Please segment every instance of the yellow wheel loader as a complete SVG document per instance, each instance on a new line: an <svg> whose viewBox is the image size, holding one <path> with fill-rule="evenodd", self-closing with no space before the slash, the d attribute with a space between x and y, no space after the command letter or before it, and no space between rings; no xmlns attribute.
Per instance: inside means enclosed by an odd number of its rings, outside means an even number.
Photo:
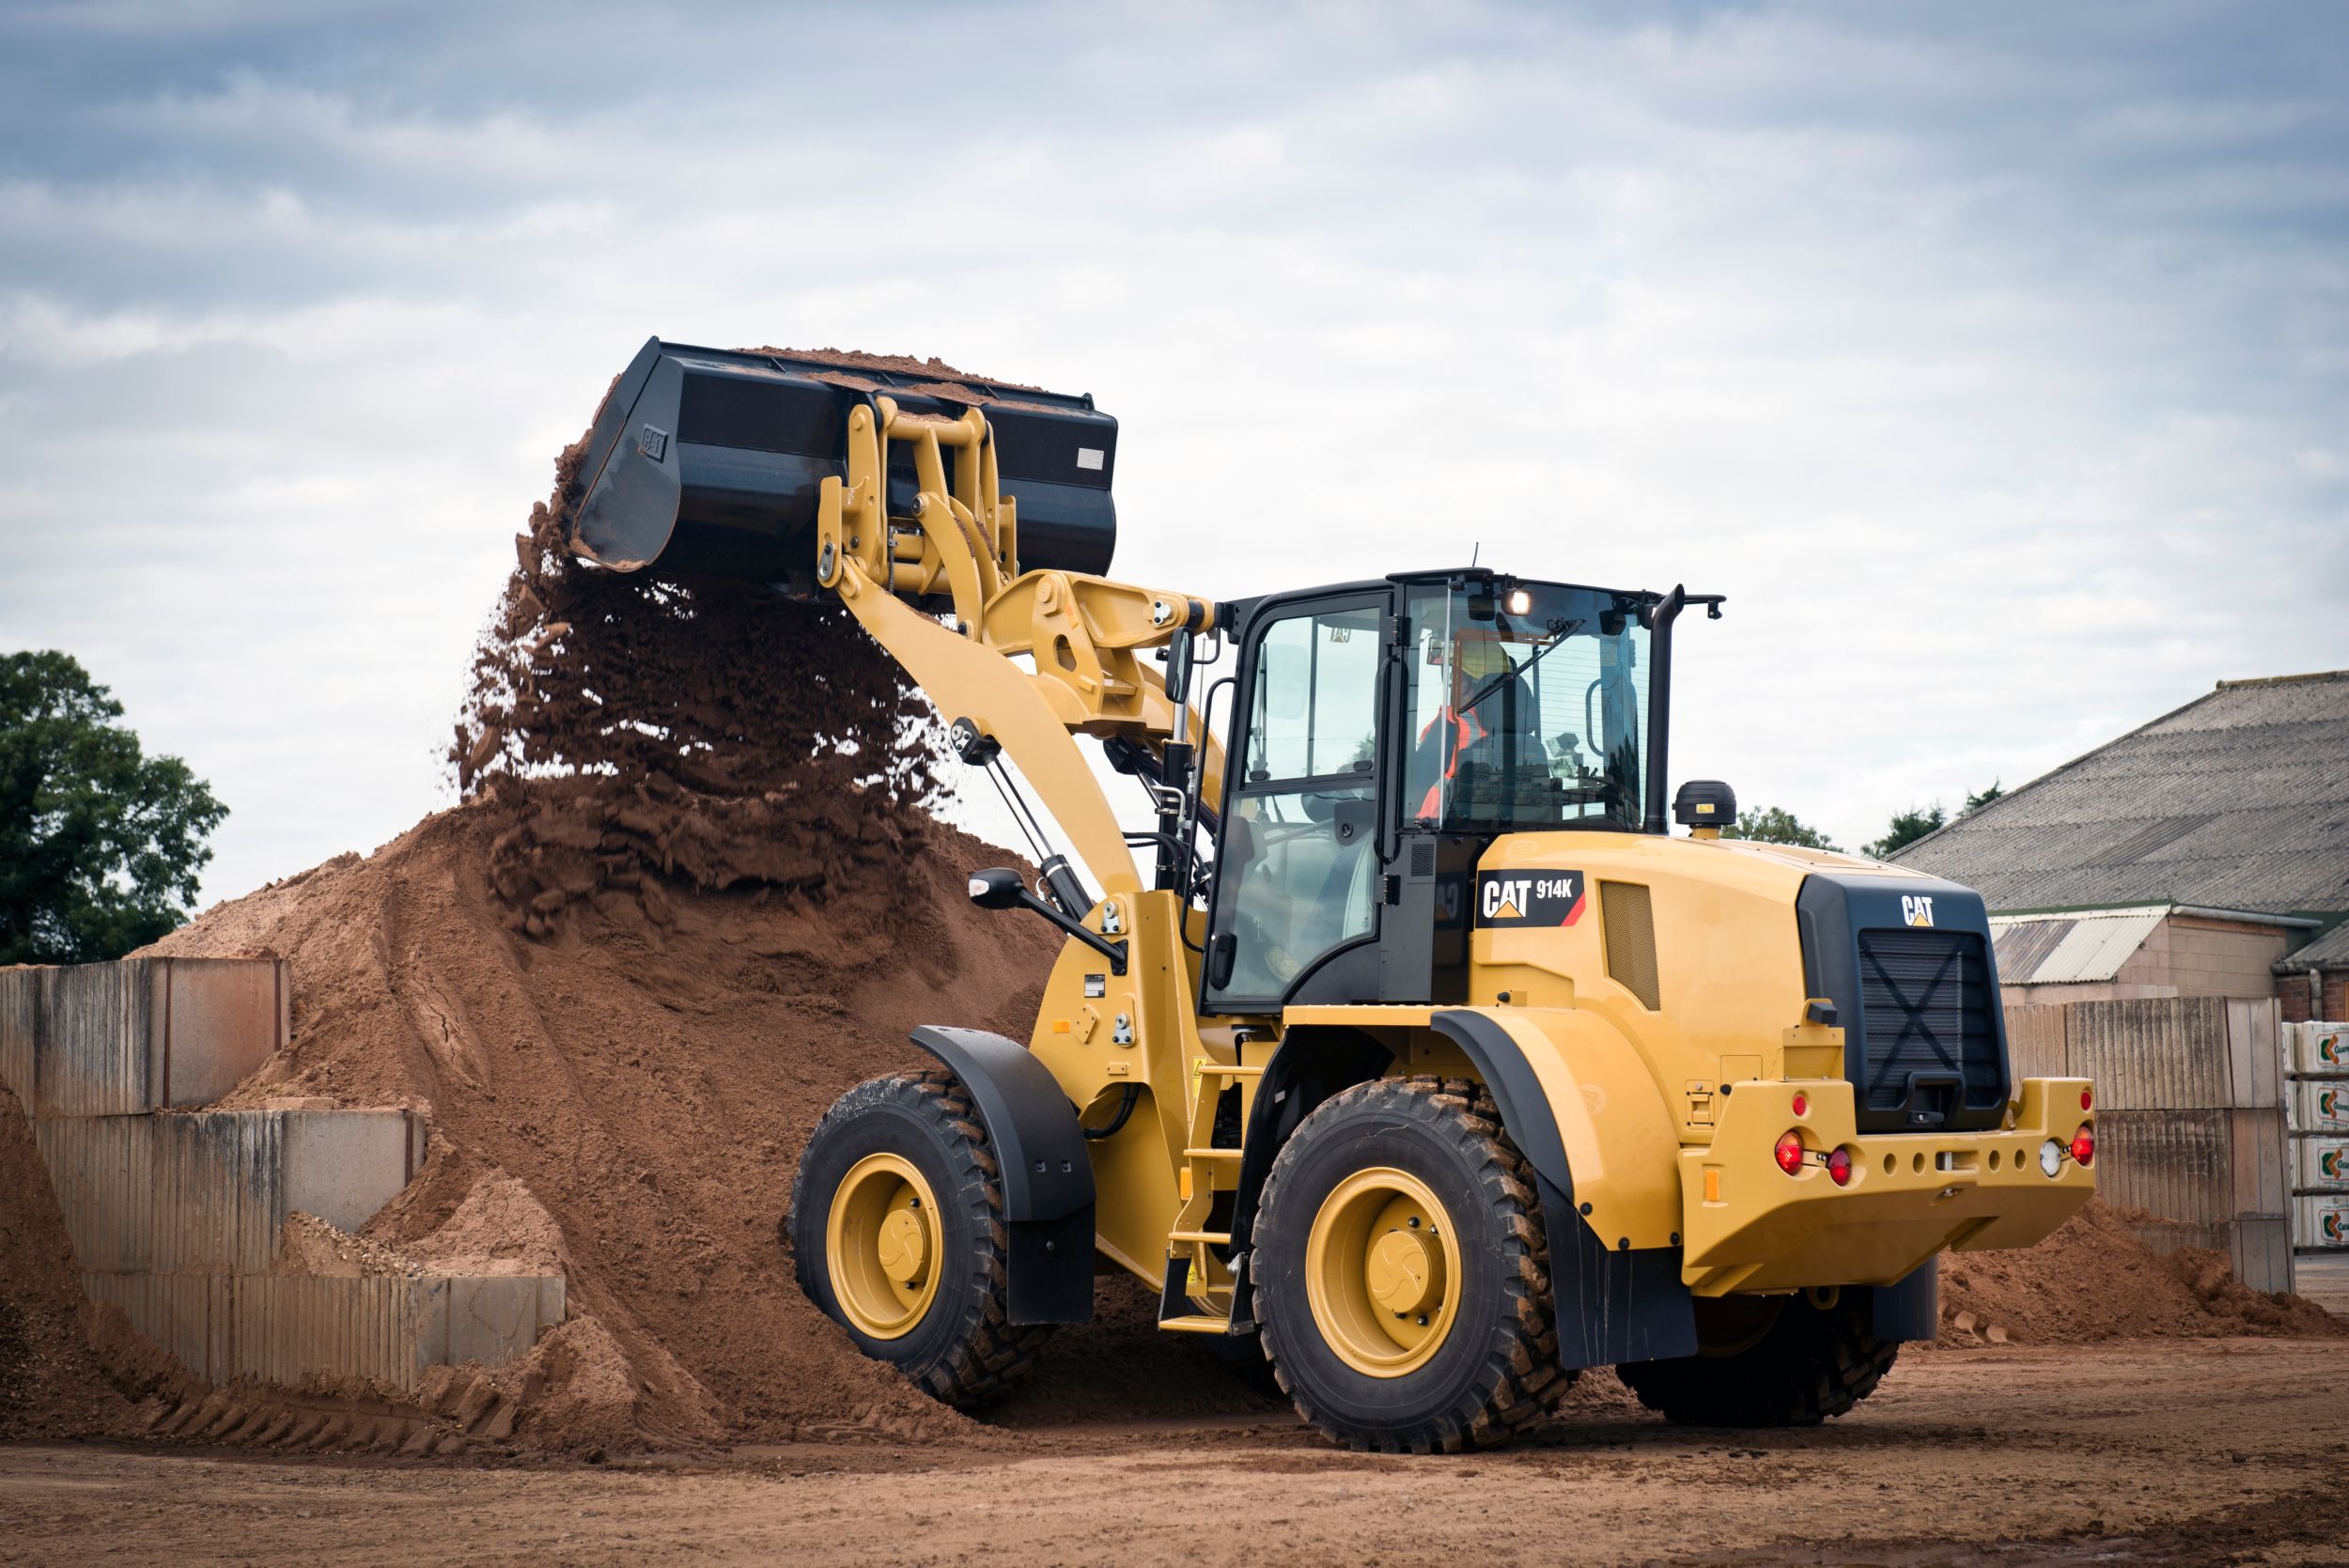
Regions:
<svg viewBox="0 0 2349 1568"><path fill-rule="evenodd" d="M1477 567L1409 572L1224 602L1110 581L1117 424L1082 396L652 340L613 387L567 506L574 550L611 569L738 575L838 600L937 705L961 760L997 784L1033 841L1039 875L983 872L969 890L982 908L1033 911L1066 934L1028 1042L941 1023L912 1036L933 1064L851 1089L815 1129L798 1172L787 1223L802 1287L862 1347L950 1403L980 1405L1023 1374L1056 1326L1090 1318L1097 1272L1128 1270L1159 1294L1160 1326L1262 1362L1315 1427L1352 1447L1422 1452L1499 1442L1554 1406L1579 1369L1605 1364L1671 1420L1729 1425L1808 1424L1848 1410L1877 1385L1902 1342L1936 1334L1937 1253L2035 1243L2092 1193L2093 1101L2086 1080L2012 1079L1983 899L1960 886L1851 857L1722 837L1737 808L1724 784L1666 785L1672 640L1683 611L1719 597L1587 586ZM1148 827L1124 830L1079 737L1136 783Z"/></svg>

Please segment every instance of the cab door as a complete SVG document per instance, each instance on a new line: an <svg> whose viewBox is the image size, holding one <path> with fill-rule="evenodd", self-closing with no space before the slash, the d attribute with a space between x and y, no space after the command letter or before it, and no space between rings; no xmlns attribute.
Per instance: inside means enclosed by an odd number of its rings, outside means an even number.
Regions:
<svg viewBox="0 0 2349 1568"><path fill-rule="evenodd" d="M1361 1001L1374 997L1382 870L1377 846L1382 783L1384 645L1392 598L1387 592L1358 590L1322 598L1282 600L1266 607L1247 631L1234 725L1238 731L1224 808L1202 996L1203 1011L1218 1014L1274 1012L1346 954L1360 951L1371 966Z"/></svg>

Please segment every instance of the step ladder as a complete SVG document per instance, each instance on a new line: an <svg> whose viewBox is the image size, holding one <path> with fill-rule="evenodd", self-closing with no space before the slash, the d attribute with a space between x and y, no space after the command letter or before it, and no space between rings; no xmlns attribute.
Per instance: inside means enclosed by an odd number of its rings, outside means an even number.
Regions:
<svg viewBox="0 0 2349 1568"><path fill-rule="evenodd" d="M1161 1296L1159 1327L1168 1331L1221 1334L1230 1333L1234 1279L1231 1269L1212 1249L1230 1246L1231 1233L1207 1229L1221 1175L1225 1178L1221 1190L1233 1189L1244 1150L1214 1143L1217 1106L1229 1085L1261 1077L1264 1067L1220 1063L1205 1057L1193 1060L1193 1085L1182 1167L1177 1176L1183 1205L1168 1236L1167 1274ZM1202 1300L1211 1309L1220 1305L1222 1311L1199 1311Z"/></svg>

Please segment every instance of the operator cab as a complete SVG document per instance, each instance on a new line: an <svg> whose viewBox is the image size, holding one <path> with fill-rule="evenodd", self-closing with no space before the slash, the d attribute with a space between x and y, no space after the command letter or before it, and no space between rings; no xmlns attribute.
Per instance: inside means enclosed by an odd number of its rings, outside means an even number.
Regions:
<svg viewBox="0 0 2349 1568"><path fill-rule="evenodd" d="M1684 604L1702 601L1717 616L1719 598L1534 582L1470 568L1278 595L1226 607L1239 653L1201 1001L1206 1015L1263 1014L1314 1001L1445 1003L1465 1000L1469 890L1475 863L1497 835L1520 831L1665 832L1663 781L1671 626Z"/></svg>

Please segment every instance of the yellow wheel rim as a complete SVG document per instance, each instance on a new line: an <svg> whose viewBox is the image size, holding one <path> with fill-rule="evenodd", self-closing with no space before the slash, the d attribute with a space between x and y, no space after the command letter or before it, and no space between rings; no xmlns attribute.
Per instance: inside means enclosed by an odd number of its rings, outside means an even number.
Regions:
<svg viewBox="0 0 2349 1568"><path fill-rule="evenodd" d="M1395 1168L1373 1167L1353 1173L1334 1188L1316 1212L1308 1238L1305 1274L1310 1309L1325 1343L1350 1369L1377 1377L1401 1377L1424 1364L1443 1344L1457 1312L1462 1271L1455 1228L1429 1188L1418 1178Z"/></svg>
<svg viewBox="0 0 2349 1568"><path fill-rule="evenodd" d="M826 1238L828 1270L838 1304L852 1326L871 1338L886 1340L902 1337L918 1324L935 1298L942 1247L937 1206L929 1186L912 1164L895 1154L880 1153L865 1157L850 1168L834 1191L827 1220Z"/></svg>

